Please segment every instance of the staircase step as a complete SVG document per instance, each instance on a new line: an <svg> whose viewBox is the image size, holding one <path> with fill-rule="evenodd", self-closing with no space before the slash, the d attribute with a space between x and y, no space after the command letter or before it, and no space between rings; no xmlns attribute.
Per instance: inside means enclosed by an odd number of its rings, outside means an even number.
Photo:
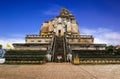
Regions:
<svg viewBox="0 0 120 79"><path fill-rule="evenodd" d="M62 59L64 62L64 46L63 48L64 44L63 46L64 42L63 37L56 37L55 50L54 57L54 61L55 61L59 60L57 59L57 55L59 55L60 54L63 58Z"/></svg>

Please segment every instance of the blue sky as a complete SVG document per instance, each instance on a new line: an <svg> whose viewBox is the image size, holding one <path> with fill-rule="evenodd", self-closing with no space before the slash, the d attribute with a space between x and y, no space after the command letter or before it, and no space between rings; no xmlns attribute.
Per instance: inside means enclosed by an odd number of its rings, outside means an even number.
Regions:
<svg viewBox="0 0 120 79"><path fill-rule="evenodd" d="M0 0L0 29L1 27L0 34L0 43L2 44L8 42L12 43L15 42L24 42L24 38L26 34L38 34L39 32L40 26L45 20L49 20L58 15L62 6L66 8L74 15L77 20L79 25L79 29L81 34L92 34L95 38L95 43L105 43L109 45L111 44L115 45L120 44L120 21L120 0Z"/></svg>

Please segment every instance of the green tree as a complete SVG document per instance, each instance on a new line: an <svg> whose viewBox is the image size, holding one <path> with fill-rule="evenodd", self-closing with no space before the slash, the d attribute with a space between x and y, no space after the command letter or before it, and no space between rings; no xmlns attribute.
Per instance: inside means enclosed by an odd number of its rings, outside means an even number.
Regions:
<svg viewBox="0 0 120 79"><path fill-rule="evenodd" d="M120 48L117 49L117 54L120 55Z"/></svg>
<svg viewBox="0 0 120 79"><path fill-rule="evenodd" d="M110 46L106 46L108 47L106 48L110 53L115 54L117 53L117 51L115 47L111 45Z"/></svg>
<svg viewBox="0 0 120 79"><path fill-rule="evenodd" d="M0 49L2 49L2 45L0 45Z"/></svg>
<svg viewBox="0 0 120 79"><path fill-rule="evenodd" d="M110 45L109 47L108 45L106 49L110 52L113 52L114 48L114 46Z"/></svg>

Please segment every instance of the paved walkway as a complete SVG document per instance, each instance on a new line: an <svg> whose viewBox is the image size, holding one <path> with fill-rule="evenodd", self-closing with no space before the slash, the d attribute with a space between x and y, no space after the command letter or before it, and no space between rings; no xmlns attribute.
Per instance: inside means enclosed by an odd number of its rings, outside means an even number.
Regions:
<svg viewBox="0 0 120 79"><path fill-rule="evenodd" d="M120 77L120 65L73 65L70 63L46 63L48 64L40 65L0 65L0 79L119 79Z"/></svg>

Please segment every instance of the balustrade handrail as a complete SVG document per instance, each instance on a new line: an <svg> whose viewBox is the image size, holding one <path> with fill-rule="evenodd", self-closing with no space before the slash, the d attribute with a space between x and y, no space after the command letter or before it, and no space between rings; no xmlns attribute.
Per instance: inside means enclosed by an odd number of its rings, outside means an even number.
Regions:
<svg viewBox="0 0 120 79"><path fill-rule="evenodd" d="M55 34L53 34L52 39L50 46L49 50L48 48L48 54L49 52L52 56L52 62L54 59L54 52L55 48L56 38Z"/></svg>
<svg viewBox="0 0 120 79"><path fill-rule="evenodd" d="M66 62L66 37L65 39L66 36L64 34L63 41L64 45L63 43L64 47L64 56Z"/></svg>
<svg viewBox="0 0 120 79"><path fill-rule="evenodd" d="M68 48L67 41L66 32L64 35L64 39L63 37L64 41L64 52L65 60L66 62L66 56L68 52L69 54L70 48Z"/></svg>
<svg viewBox="0 0 120 79"><path fill-rule="evenodd" d="M54 59L55 48L56 38L55 34L54 33L52 40L51 49L50 53L52 54L52 62Z"/></svg>

